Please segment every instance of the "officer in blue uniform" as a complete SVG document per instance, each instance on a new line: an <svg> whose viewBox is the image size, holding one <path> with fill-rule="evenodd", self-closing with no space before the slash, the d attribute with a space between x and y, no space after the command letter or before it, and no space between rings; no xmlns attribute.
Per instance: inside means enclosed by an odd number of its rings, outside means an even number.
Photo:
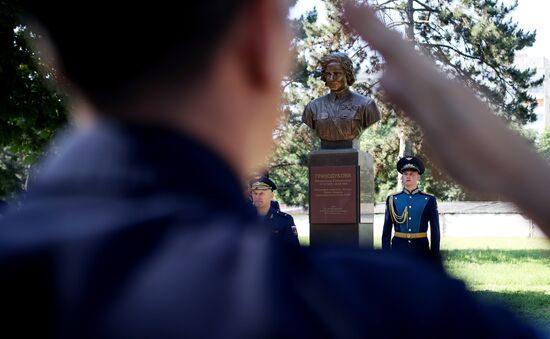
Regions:
<svg viewBox="0 0 550 339"><path fill-rule="evenodd" d="M274 182L266 176L257 176L250 182L250 195L253 203L262 219L271 229L275 239L294 246L299 246L297 230L292 216L281 211L278 202L273 200L273 193L277 188Z"/></svg>
<svg viewBox="0 0 550 339"><path fill-rule="evenodd" d="M420 176L424 173L425 167L420 159L413 156L401 158L397 163L397 171L402 174L403 191L399 193L388 196L386 203L386 208L382 239L382 248L386 250L390 249L411 254L439 259L440 238L439 219L436 198L432 195L420 191L417 186ZM430 226L430 242L427 236L428 226ZM394 236L390 243L392 229L394 229Z"/></svg>

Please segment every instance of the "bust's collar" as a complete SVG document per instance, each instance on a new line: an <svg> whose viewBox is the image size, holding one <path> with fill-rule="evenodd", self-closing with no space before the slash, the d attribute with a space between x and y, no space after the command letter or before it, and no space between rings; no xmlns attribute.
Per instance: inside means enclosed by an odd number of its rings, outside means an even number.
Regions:
<svg viewBox="0 0 550 339"><path fill-rule="evenodd" d="M351 92L349 88L349 87L337 93L331 92L330 91L329 97L331 101L334 101L346 99L350 96L351 96Z"/></svg>

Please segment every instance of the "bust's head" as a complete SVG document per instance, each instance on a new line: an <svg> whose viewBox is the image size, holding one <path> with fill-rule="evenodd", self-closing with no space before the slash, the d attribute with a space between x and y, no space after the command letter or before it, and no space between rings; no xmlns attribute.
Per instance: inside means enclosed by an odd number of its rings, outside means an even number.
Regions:
<svg viewBox="0 0 550 339"><path fill-rule="evenodd" d="M351 86L355 81L355 76L353 70L353 64L350 58L346 54L339 52L332 52L322 58L320 62L321 66L321 78L330 89L333 92L339 92Z"/></svg>

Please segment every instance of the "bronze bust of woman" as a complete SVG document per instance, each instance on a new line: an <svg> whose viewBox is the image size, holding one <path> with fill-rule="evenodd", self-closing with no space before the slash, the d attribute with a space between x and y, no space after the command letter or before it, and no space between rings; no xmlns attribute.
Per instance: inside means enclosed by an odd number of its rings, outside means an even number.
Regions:
<svg viewBox="0 0 550 339"><path fill-rule="evenodd" d="M307 104L304 110L302 119L304 123L314 130L322 142L322 148L333 148L352 147L353 140L358 138L365 129L380 119L380 113L373 99L353 92L349 88L355 81L352 60L342 52L332 52L321 59L321 78L330 90L329 94L313 100Z"/></svg>

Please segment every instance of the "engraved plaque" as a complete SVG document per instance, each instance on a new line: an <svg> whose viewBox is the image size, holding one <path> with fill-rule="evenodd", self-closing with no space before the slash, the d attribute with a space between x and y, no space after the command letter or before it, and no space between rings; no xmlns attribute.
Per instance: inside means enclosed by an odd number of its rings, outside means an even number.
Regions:
<svg viewBox="0 0 550 339"><path fill-rule="evenodd" d="M313 166L310 169L310 223L317 224L334 224L357 223L357 166L325 166L321 167Z"/></svg>

